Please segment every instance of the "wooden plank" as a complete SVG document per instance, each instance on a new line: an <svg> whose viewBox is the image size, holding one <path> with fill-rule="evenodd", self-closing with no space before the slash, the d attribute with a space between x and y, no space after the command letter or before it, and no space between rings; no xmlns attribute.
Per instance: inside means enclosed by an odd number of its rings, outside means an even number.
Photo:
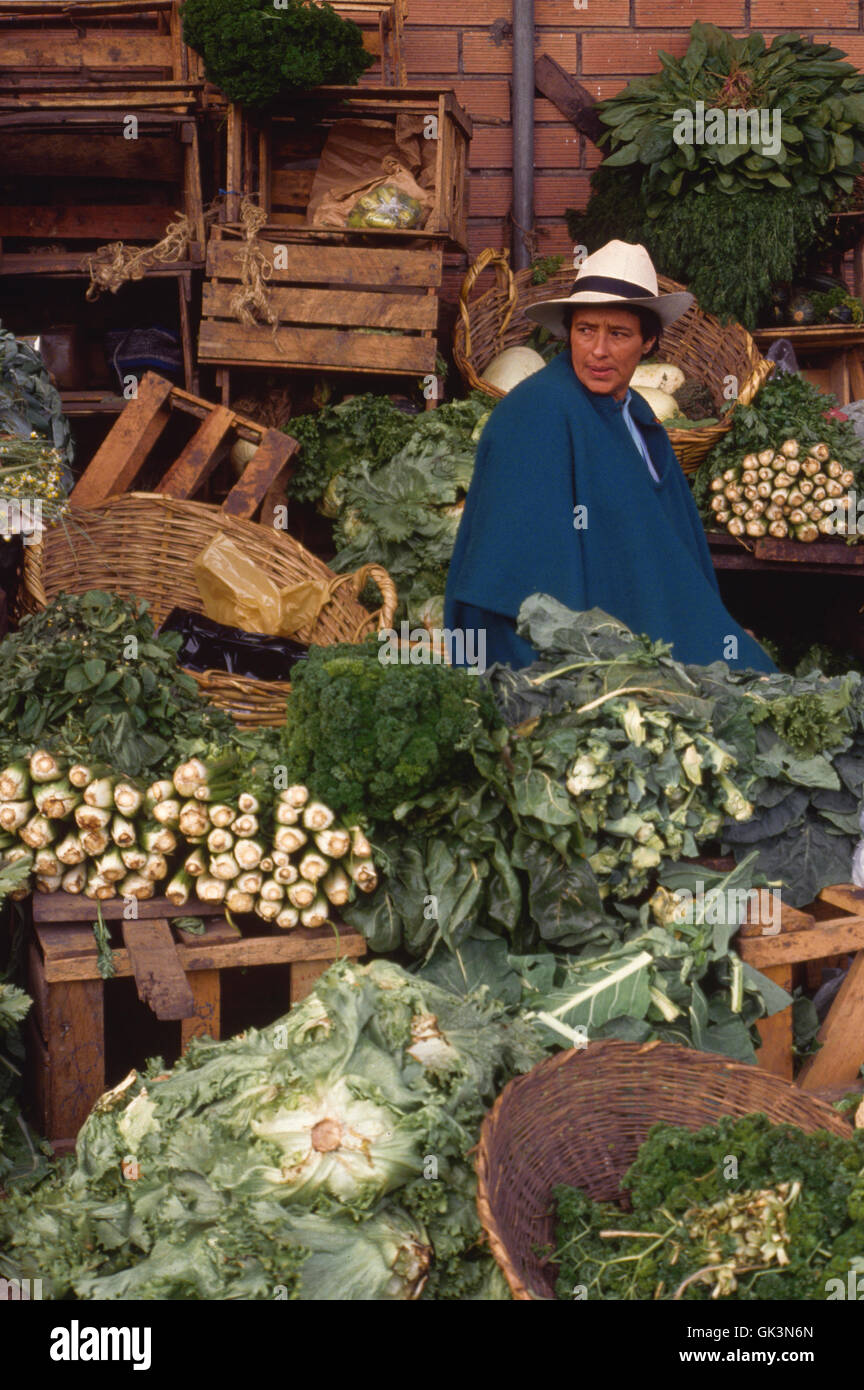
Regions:
<svg viewBox="0 0 864 1390"><path fill-rule="evenodd" d="M222 510L227 514L251 519L277 480L287 481L293 469L288 467L288 461L299 452L299 444L292 437L275 430L268 430L261 444L225 500Z"/></svg>
<svg viewBox="0 0 864 1390"><path fill-rule="evenodd" d="M190 932L172 923L172 927L176 934L178 940L182 945L193 946L200 948L204 943L209 945L229 941L234 941L242 939L242 935L236 924L231 924L223 917L216 917L204 922L204 933ZM197 900L193 905L197 908Z"/></svg>
<svg viewBox="0 0 864 1390"><path fill-rule="evenodd" d="M176 0L62 0L62 4L58 4L58 0L1 0L0 15L4 21L11 19L18 22L42 17L56 19L59 10L75 22L81 23L96 16L109 16L121 18L143 18L156 17L159 11L170 11Z"/></svg>
<svg viewBox="0 0 864 1390"><path fill-rule="evenodd" d="M290 1001L292 1006L308 996L312 991L319 978L326 970L331 962L323 960L297 962L292 966L290 972Z"/></svg>
<svg viewBox="0 0 864 1390"><path fill-rule="evenodd" d="M95 965L98 949L92 927L97 917L97 904L90 902L86 926L84 921L59 925L34 921L34 931L44 960L57 960L80 956L90 958L91 964ZM34 894L34 903L42 895Z"/></svg>
<svg viewBox="0 0 864 1390"><path fill-rule="evenodd" d="M148 371L139 384L137 397L128 404L108 434L70 495L73 506L84 508L98 504L110 496L127 491L169 420L167 404L173 388L168 380Z"/></svg>
<svg viewBox="0 0 864 1390"><path fill-rule="evenodd" d="M791 1005L778 1013L757 1021L757 1027L762 1043L757 1052L757 1065L762 1069L791 1081L794 1074L793 1037L793 1011ZM765 975L786 991L792 992L792 966L790 962L777 966L769 966L764 971Z"/></svg>
<svg viewBox="0 0 864 1390"><path fill-rule="evenodd" d="M784 933L808 930L815 924L814 915L781 903L780 912L780 932ZM741 926L738 934L743 937L764 936L764 926L772 927L773 923L769 914L768 920L763 924L759 916L758 906L752 918L748 918ZM771 890L762 890L767 892Z"/></svg>
<svg viewBox="0 0 864 1390"><path fill-rule="evenodd" d="M807 1059L799 1074L798 1083L803 1089L809 1091L817 1087L836 1086L855 1082L864 1057L864 951L858 952L817 1035L817 1041L823 1045L818 1052Z"/></svg>
<svg viewBox="0 0 864 1390"><path fill-rule="evenodd" d="M51 894L34 894L32 901L34 922L43 924L91 922L95 917L97 904L79 895L58 892ZM146 919L190 915L205 918L209 916L221 916L225 910L218 904L194 901L195 912L178 912L165 896L155 896L151 899L139 901L137 907L138 919ZM102 915L105 920L118 920L124 917L125 905L123 898L114 898L102 902Z"/></svg>
<svg viewBox="0 0 864 1390"><path fill-rule="evenodd" d="M864 921L846 917L817 922L810 930L768 937L762 936L740 940L739 952L742 958L761 971L767 966L814 959L864 949Z"/></svg>
<svg viewBox="0 0 864 1390"><path fill-rule="evenodd" d="M338 939L330 927L313 930L306 929L283 933L278 936L242 937L238 940L199 944L177 947L177 954L183 969L186 973L202 969L220 969L286 963L298 960L332 960L342 956L357 957L364 955L367 948L363 936L340 928ZM80 957L45 961L45 980L52 984L67 981L100 979L94 958ZM115 975L119 978L130 976L133 972L128 950L114 952Z"/></svg>
<svg viewBox="0 0 864 1390"><path fill-rule="evenodd" d="M25 32L4 24L0 46L0 70L64 69L67 77L72 75L69 70L79 69L85 82L93 80L87 69L103 69L115 74L121 69L134 71L135 80L140 80L141 70L173 72L171 39L168 35L127 31L97 32L83 35L73 27L55 30L34 29Z"/></svg>
<svg viewBox="0 0 864 1390"><path fill-rule="evenodd" d="M273 173L270 180L271 204L278 206L295 206L305 210L308 204L315 175L315 169L305 170L280 170Z"/></svg>
<svg viewBox="0 0 864 1390"><path fill-rule="evenodd" d="M221 406L215 406L159 483L155 490L162 495L180 500L189 498L201 488L227 450L226 440L231 432L234 418L231 411Z"/></svg>
<svg viewBox="0 0 864 1390"><path fill-rule="evenodd" d="M272 288L270 292L271 302L281 323L382 327L419 331L436 329L438 320L438 301L420 293L365 292L328 289ZM202 313L207 318L233 318L230 302L237 287L231 284L206 281L203 288Z"/></svg>
<svg viewBox="0 0 864 1390"><path fill-rule="evenodd" d="M820 900L832 906L838 907L864 918L864 890L856 888L854 884L839 884L829 886L823 889L818 896Z"/></svg>
<svg viewBox="0 0 864 1390"><path fill-rule="evenodd" d="M124 205L119 203L102 206L94 204L87 206L18 206L0 205L0 236L67 239L159 240L175 214L169 205Z"/></svg>
<svg viewBox="0 0 864 1390"><path fill-rule="evenodd" d="M545 52L535 58L535 85L537 90L560 110L574 126L596 145L601 135L608 129L599 118L594 97L552 57Z"/></svg>
<svg viewBox="0 0 864 1390"><path fill-rule="evenodd" d="M864 546L848 546L843 542L836 542L824 539L808 544L793 541L764 538L756 541L753 552L754 558L760 561L780 561L797 564L804 562L828 565L842 563L848 566L864 566Z"/></svg>
<svg viewBox="0 0 864 1390"><path fill-rule="evenodd" d="M38 1090L41 1094L42 1131L50 1141L76 1135L105 1086L104 1026L102 980L87 980L53 986L49 989L45 1036L41 1039L34 1019L28 1043L40 1041L44 1050L36 1048L28 1059L28 1071L39 1070Z"/></svg>
<svg viewBox="0 0 864 1390"><path fill-rule="evenodd" d="M178 953L167 919L157 919L150 921L123 921L122 932L137 985L139 999L148 1002L159 1020L174 1020L188 1018L195 1014L195 1005L191 989L179 960Z"/></svg>
<svg viewBox="0 0 864 1390"><path fill-rule="evenodd" d="M169 138L143 134L133 143L120 139L116 133L95 132L90 135L36 132L20 132L16 139L6 141L0 155L0 176L33 176L37 171L40 177L82 177L180 182L183 172L183 157L181 148Z"/></svg>
<svg viewBox="0 0 864 1390"><path fill-rule="evenodd" d="M385 286L395 289L408 286L426 287L440 285L443 271L442 249L402 248L395 242L392 248L379 249L356 245L342 246L288 242L280 246L279 265L272 264L277 246L269 242L261 242L272 271L272 285L332 282L337 285L378 288ZM211 238L207 253L207 275L219 279L241 279L242 248L239 242Z"/></svg>
<svg viewBox="0 0 864 1390"><path fill-rule="evenodd" d="M185 1054L192 1037L207 1035L214 1040L220 1039L221 1021L221 1001L220 978L218 970L203 970L190 975L189 980L194 1002L194 1015L181 1021L181 1050Z"/></svg>
<svg viewBox="0 0 864 1390"><path fill-rule="evenodd" d="M238 323L202 320L199 338L199 361L234 364L265 364L284 367L295 366L392 372L425 373L434 371L437 346L434 338L413 338L385 335L359 335L353 332L280 327L277 346L269 327L248 329Z"/></svg>

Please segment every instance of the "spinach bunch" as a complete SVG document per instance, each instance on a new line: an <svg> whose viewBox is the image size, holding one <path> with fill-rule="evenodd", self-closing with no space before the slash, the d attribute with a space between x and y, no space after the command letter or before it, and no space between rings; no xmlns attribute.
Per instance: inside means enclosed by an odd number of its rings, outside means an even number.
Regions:
<svg viewBox="0 0 864 1390"><path fill-rule="evenodd" d="M0 754L5 762L41 745L71 757L101 760L130 777L160 775L183 741L226 742L235 732L231 719L202 700L195 682L178 668L176 656L182 637L175 633L156 634L145 602L94 590L81 595L62 594L43 611L24 620L19 630L3 640L0 668Z"/></svg>

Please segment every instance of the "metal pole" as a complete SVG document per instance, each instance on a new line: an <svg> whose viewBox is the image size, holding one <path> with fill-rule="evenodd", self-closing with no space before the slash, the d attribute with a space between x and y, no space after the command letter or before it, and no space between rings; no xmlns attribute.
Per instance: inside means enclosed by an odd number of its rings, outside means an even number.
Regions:
<svg viewBox="0 0 864 1390"><path fill-rule="evenodd" d="M534 0L514 0L513 23L512 119L513 141L513 201L512 266L518 270L530 264L532 256L524 236L533 229L534 209Z"/></svg>

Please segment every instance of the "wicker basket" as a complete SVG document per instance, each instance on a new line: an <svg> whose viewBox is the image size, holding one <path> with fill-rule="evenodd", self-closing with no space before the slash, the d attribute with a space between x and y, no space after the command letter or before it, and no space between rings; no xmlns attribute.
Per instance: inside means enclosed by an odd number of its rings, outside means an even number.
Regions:
<svg viewBox="0 0 864 1390"><path fill-rule="evenodd" d="M598 1041L584 1051L569 1051L552 1057L507 1085L484 1121L477 1156L479 1214L494 1255L516 1300L555 1297L556 1268L537 1256L534 1249L555 1243L551 1191L558 1183L580 1186L595 1200L608 1201L620 1198L620 1182L652 1125L661 1121L696 1129L726 1116L762 1112L773 1122L790 1122L808 1133L821 1128L848 1138L851 1128L831 1107L759 1068L674 1045Z"/></svg>
<svg viewBox="0 0 864 1390"><path fill-rule="evenodd" d="M481 380L481 372L503 348L524 343L537 325L525 316L524 309L543 300L570 296L574 280L573 268L562 268L543 285L533 285L531 268L511 273L508 252L489 249L482 251L467 273L460 292L459 313L453 335L453 357L467 385L497 399L506 394ZM718 413L724 405L723 386L726 375L734 376L739 384L737 401L749 405L773 369L773 364L762 357L751 336L739 324L724 325L694 304L680 319L662 331L661 358L680 367L689 379L696 379L710 391ZM731 426L730 411L720 423L700 429L670 430L669 439L684 472L693 472ZM489 267L495 267L497 283L472 303L468 301L477 278ZM662 291L673 292L686 288L660 275L657 280Z"/></svg>
<svg viewBox="0 0 864 1390"><path fill-rule="evenodd" d="M193 573L193 561L217 532L227 536L280 587L316 578L327 582L332 593L313 629L297 632L297 641L322 645L357 641L377 627L391 627L398 599L394 584L384 568L369 565L350 575L337 576L289 536L252 522L232 517L216 506L190 501L178 501L155 494L127 492L87 511L72 509L63 525L46 531L41 545L25 548L22 608L34 612L60 593L80 593L99 588L148 600L153 621L159 626L175 605L203 613L203 606ZM232 716L240 727L277 726L285 723L285 702L291 683L254 680L212 670L202 673L190 672L204 695ZM373 581L382 595L382 607L371 615L357 600L368 579Z"/></svg>

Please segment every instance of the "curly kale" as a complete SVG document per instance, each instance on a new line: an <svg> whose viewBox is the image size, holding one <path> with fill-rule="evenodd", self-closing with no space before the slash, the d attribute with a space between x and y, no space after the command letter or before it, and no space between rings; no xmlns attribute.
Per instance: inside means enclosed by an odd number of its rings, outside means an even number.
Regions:
<svg viewBox="0 0 864 1390"><path fill-rule="evenodd" d="M207 77L231 100L252 107L267 107L279 98L326 84L352 86L375 60L363 47L362 32L356 24L341 17L329 4L295 0L284 0L277 9L270 0L187 0L181 9L184 41L204 59Z"/></svg>
<svg viewBox="0 0 864 1390"><path fill-rule="evenodd" d="M625 1299L823 1299L829 1278L846 1279L850 1261L864 1246L864 1133L852 1130L848 1139L823 1131L807 1134L791 1125L774 1125L761 1113L735 1119L728 1116L698 1132L660 1123L650 1130L622 1184L633 1206L626 1215L614 1204L593 1202L581 1189L557 1187L558 1297Z"/></svg>
<svg viewBox="0 0 864 1390"><path fill-rule="evenodd" d="M344 644L310 649L309 659L296 669L284 745L289 779L308 783L314 794L344 816L368 819L388 819L400 804L414 799L440 785L456 782L472 765L465 747L473 730L501 723L491 696L470 673L439 664L415 665L381 662L381 645L373 638L359 645Z"/></svg>

